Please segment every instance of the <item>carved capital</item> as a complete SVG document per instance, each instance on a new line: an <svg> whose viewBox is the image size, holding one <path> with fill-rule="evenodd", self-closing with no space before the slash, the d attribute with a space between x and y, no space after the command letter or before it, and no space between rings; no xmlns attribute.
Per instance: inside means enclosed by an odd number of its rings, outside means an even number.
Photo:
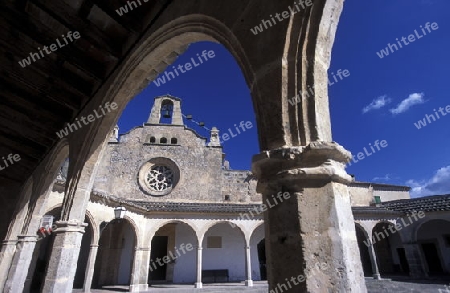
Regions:
<svg viewBox="0 0 450 293"><path fill-rule="evenodd" d="M54 233L59 233L74 232L83 233L85 232L85 228L88 224L76 220L72 220L70 221L59 221L55 222L56 230L55 228Z"/></svg>
<svg viewBox="0 0 450 293"><path fill-rule="evenodd" d="M271 184L292 185L299 184L304 186L307 182L314 182L318 181L329 182L338 182L346 184L350 183L353 179L345 172L345 165L351 158L351 153L338 144L334 142L315 141L306 146L287 147L263 152L253 157L253 162L252 169L260 184L270 183Z"/></svg>

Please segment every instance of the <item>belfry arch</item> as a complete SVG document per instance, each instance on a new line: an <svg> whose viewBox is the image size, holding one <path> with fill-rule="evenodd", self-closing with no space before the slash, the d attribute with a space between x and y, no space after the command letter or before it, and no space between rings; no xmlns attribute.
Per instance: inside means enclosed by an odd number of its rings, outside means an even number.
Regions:
<svg viewBox="0 0 450 293"><path fill-rule="evenodd" d="M56 234L55 241L60 249L52 255L45 285L47 292L70 292L75 271L69 268L72 264L61 264L58 259L76 259L84 227L83 222L88 196L105 141L129 100L141 90L180 55L190 43L207 40L221 43L235 56L250 89L257 121L261 153L253 157L253 171L258 180L258 190L263 196L263 201L280 192L291 194L290 199L265 212L265 234L269 289L297 275L309 275L305 281L288 292L326 292L329 288L341 292L366 292L358 251L347 185L352 180L343 167L350 158L350 153L332 140L328 102L327 73L336 28L343 4L343 0L314 0L312 5L257 35L252 34L250 28L272 13L286 10L291 1L276 1L264 3L233 0L220 5L204 0L191 4L170 2L155 17L150 26L137 37L134 46L102 83L101 87L78 113L79 117L88 115L100 106L115 102L118 106L118 110L69 135L71 161L61 218L61 233ZM294 105L288 104L288 99L314 87L314 95ZM327 264L330 270L309 274L318 262ZM61 280L61 271L66 273L66 281Z"/></svg>

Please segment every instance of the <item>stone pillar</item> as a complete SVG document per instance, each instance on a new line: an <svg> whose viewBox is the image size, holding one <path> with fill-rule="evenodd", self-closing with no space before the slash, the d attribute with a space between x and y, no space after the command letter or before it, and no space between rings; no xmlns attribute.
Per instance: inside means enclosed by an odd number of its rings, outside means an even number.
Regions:
<svg viewBox="0 0 450 293"><path fill-rule="evenodd" d="M150 248L135 248L135 254L133 260L133 264L132 273L130 281L130 285L129 292L137 292L144 291L148 290L148 277L150 261Z"/></svg>
<svg viewBox="0 0 450 293"><path fill-rule="evenodd" d="M245 264L246 268L246 280L245 282L246 286L251 287L253 286L252 274L251 261L251 249L250 245L246 245L245 247L246 253L246 260Z"/></svg>
<svg viewBox="0 0 450 293"><path fill-rule="evenodd" d="M202 288L202 247L198 246L197 249L197 281L195 284L195 288Z"/></svg>
<svg viewBox="0 0 450 293"><path fill-rule="evenodd" d="M315 292L320 293L339 292L367 293L359 252L347 185L352 179L344 170L344 163L349 161L352 155L339 144L315 141L306 146L283 148L264 152L253 157L253 171L258 179L258 192L263 193L263 203L266 207L265 217L266 253L267 257L269 289L283 288L285 292ZM294 277L301 281L303 275L307 279L296 284L289 280Z"/></svg>
<svg viewBox="0 0 450 293"><path fill-rule="evenodd" d="M87 293L91 292L91 289L95 266L96 259L99 245L95 244L90 246L90 250L85 274L85 278L83 286L83 292Z"/></svg>
<svg viewBox="0 0 450 293"><path fill-rule="evenodd" d="M419 244L415 243L404 243L403 245L405 250L406 258L407 258L410 272L409 273L411 278L419 278L417 279L429 277L425 270L423 264L422 256L420 250Z"/></svg>
<svg viewBox="0 0 450 293"><path fill-rule="evenodd" d="M18 242L17 240L4 240L2 244L2 247L0 253L0 292L3 292L4 285L6 281L10 267L11 267L14 255L16 251L16 246Z"/></svg>
<svg viewBox="0 0 450 293"><path fill-rule="evenodd" d="M29 268L37 241L37 237L34 235L19 235L15 254L14 255L11 267L9 270L8 277L3 290L4 293L13 293L22 292L24 288L25 283L29 270Z"/></svg>
<svg viewBox="0 0 450 293"><path fill-rule="evenodd" d="M84 233L87 224L74 220L69 221L58 221L54 224L58 227L54 230L55 236L53 247L48 266L45 281L42 292L51 293L67 293L72 292L73 282L75 276L82 237Z"/></svg>
<svg viewBox="0 0 450 293"><path fill-rule="evenodd" d="M380 275L378 266L377 261L377 259L375 251L374 246L371 239L368 239L370 246L368 247L371 264L373 273L373 278L379 280L381 280L381 276Z"/></svg>

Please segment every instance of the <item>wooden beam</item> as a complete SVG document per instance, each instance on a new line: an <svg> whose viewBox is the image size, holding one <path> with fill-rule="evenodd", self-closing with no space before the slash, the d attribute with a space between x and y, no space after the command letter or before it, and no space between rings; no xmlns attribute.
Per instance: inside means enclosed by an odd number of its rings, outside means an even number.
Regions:
<svg viewBox="0 0 450 293"><path fill-rule="evenodd" d="M106 0L93 0L94 4L96 5L110 17L124 28L134 33L138 33L142 32L143 28L142 23L130 16L124 13L121 17L116 11L116 10L125 5L128 3L125 1L121 3L120 2L115 5L112 5L110 0L104 1Z"/></svg>
<svg viewBox="0 0 450 293"><path fill-rule="evenodd" d="M30 44L30 40L36 42L37 46L33 52L34 53L38 51L38 47L42 48L56 43L57 38L61 43L62 36L32 17L27 14L16 11L4 2L0 2L0 17L2 29L9 31L13 31L18 35L16 46L20 46L22 42ZM78 49L76 42L70 43L52 53L63 57L66 62L72 63L85 72L100 80L103 80L107 74L104 63L99 62L94 59L89 57L85 50ZM26 56L16 56L21 59L28 57ZM47 58L50 56L46 56L43 58Z"/></svg>
<svg viewBox="0 0 450 293"><path fill-rule="evenodd" d="M68 29L68 31L78 31L82 37L97 47L106 51L117 60L123 55L121 43L115 42L95 25L86 19L81 19L75 14L74 16L73 10L63 3L59 1L47 0L30 0L34 5L46 13Z"/></svg>

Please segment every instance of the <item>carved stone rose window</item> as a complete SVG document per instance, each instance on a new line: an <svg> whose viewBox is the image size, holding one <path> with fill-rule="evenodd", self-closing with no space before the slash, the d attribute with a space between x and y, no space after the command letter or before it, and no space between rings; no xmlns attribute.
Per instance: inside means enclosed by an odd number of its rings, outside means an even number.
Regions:
<svg viewBox="0 0 450 293"><path fill-rule="evenodd" d="M139 171L138 176L138 181L140 189L146 194L154 196L161 196L169 194L177 184L180 178L180 172L178 166L171 160L167 158L160 157L151 159L142 165Z"/></svg>
<svg viewBox="0 0 450 293"><path fill-rule="evenodd" d="M157 165L152 167L150 171L148 172L147 177L146 179L149 186L153 191L162 191L167 190L167 189L172 187L174 176L174 175L171 169L165 166L164 166Z"/></svg>

